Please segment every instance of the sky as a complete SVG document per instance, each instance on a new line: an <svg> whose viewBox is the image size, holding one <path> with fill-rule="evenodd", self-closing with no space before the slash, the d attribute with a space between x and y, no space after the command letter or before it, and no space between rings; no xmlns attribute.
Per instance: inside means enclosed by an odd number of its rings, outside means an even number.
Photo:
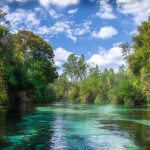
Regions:
<svg viewBox="0 0 150 150"><path fill-rule="evenodd" d="M56 64L60 69L60 73L63 64L71 53L74 53L79 56L79 55L84 54L87 62L91 64L97 64L102 71L105 68L113 68L116 72L120 66L125 63L123 59L119 45L126 42L132 43L132 37L138 33L137 28L142 22L147 20L150 13L150 0L0 0L0 8L7 13L6 19L10 21L10 23L8 26L12 33L16 33L20 30L25 29L31 31L40 36L49 43L52 47L55 55L55 60Z"/></svg>

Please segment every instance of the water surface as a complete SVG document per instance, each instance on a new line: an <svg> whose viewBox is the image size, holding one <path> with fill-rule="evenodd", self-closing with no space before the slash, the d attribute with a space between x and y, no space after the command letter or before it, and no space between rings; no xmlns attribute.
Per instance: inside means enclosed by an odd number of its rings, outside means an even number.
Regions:
<svg viewBox="0 0 150 150"><path fill-rule="evenodd" d="M129 107L121 106L105 105L101 106L97 105L77 104L59 103L55 103L47 106L28 106L20 107L20 110L16 109L16 111L5 108L0 108L0 149L3 150L68 150L141 150L150 149L150 107L146 106L136 107Z"/></svg>

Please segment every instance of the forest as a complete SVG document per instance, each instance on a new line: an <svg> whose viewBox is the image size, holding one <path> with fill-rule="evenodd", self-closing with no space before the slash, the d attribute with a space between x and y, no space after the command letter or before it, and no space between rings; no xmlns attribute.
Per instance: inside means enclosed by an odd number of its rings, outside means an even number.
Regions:
<svg viewBox="0 0 150 150"><path fill-rule="evenodd" d="M55 65L53 49L44 39L30 31L22 30L15 34L11 33L9 29L4 25L0 25L0 104L13 104L25 102L40 103L48 103L56 101L66 101L78 103L89 103L104 104L111 103L116 104L135 105L150 104L150 17L147 21L142 23L138 28L138 34L133 37L133 44L126 43L119 45L122 49L122 55L123 55L127 65L121 65L118 72L116 72L112 69L99 70L98 66L87 63L84 55L78 56L74 54L70 55L64 64L62 69L64 73L58 75L57 71L58 67ZM1 11L0 14L0 20L4 20L5 13ZM9 23L6 19L5 24Z"/></svg>

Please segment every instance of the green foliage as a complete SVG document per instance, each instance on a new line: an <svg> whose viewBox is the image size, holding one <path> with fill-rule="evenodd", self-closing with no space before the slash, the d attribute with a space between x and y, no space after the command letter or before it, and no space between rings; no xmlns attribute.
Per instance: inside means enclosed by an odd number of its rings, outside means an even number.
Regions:
<svg viewBox="0 0 150 150"><path fill-rule="evenodd" d="M146 97L142 92L140 82L130 71L126 70L125 66L121 66L119 70L119 72L115 73L112 68L111 70L106 69L102 72L99 71L97 67L93 68L89 68L89 72L87 77L83 80L74 81L68 81L65 75L65 81L64 79L62 83L62 77L57 80L55 84L57 83L57 93L61 95L67 91L68 94L65 97L65 99L70 100L74 102L95 103L100 104L112 103L119 104L134 105L138 105L145 104L146 102ZM60 93L58 92L61 88L62 89ZM70 88L66 88L65 84L66 85Z"/></svg>
<svg viewBox="0 0 150 150"><path fill-rule="evenodd" d="M79 91L80 89L78 84L74 83L72 83L72 85L69 91L68 96L69 101L78 102L80 102L80 95Z"/></svg>
<svg viewBox="0 0 150 150"><path fill-rule="evenodd" d="M80 56L82 57L79 57L74 54L70 54L68 58L66 63L64 65L64 71L73 81L73 79L78 80L83 80L86 76L87 63L86 63L83 55Z"/></svg>
<svg viewBox="0 0 150 150"><path fill-rule="evenodd" d="M148 22L144 22L138 29L139 34L134 38L134 45L132 46L128 43L121 44L120 46L122 49L122 54L124 58L128 62L129 68L126 68L123 64L116 74L112 69L108 70L106 69L102 72L99 71L98 67L91 67L87 65L85 61L83 56L79 57L74 54L72 54L68 57L67 61L64 65L64 73L68 76L70 81L68 81L66 77L63 81L61 77L54 83L57 88L56 95L62 95L67 92L68 93L65 97L65 99L70 100L77 102L96 103L100 104L107 103L123 104L130 105L139 105L147 103L150 103L150 17ZM147 102L146 100L147 97Z"/></svg>
<svg viewBox="0 0 150 150"><path fill-rule="evenodd" d="M99 73L95 71L89 75L85 80L81 82L81 90L80 88L81 97L83 97L83 99L87 102L89 102L94 101L94 97L95 98L97 93L98 93L99 77ZM93 101L92 99L93 97Z"/></svg>
<svg viewBox="0 0 150 150"><path fill-rule="evenodd" d="M59 76L58 80L55 81L53 85L52 83L51 86L54 90L56 94L57 92L56 97L57 95L57 100L65 100L68 96L68 92L70 87L70 83L67 78L66 75L67 74L63 74Z"/></svg>
<svg viewBox="0 0 150 150"><path fill-rule="evenodd" d="M147 98L147 102L150 103L150 67L147 69L148 68L143 68L141 71L141 75L140 79L141 83L141 87L143 92L146 96ZM150 64L148 65L150 66Z"/></svg>
<svg viewBox="0 0 150 150"><path fill-rule="evenodd" d="M137 78L141 83L142 92L146 94L147 98L147 100L150 94L150 16L147 22L143 22L141 26L138 27L138 35L134 37L134 49L133 53L129 56L128 60L129 66L134 75L138 77Z"/></svg>
<svg viewBox="0 0 150 150"><path fill-rule="evenodd" d="M134 37L134 51L130 56L128 60L130 69L131 69L136 76L140 76L140 71L141 73L142 68L146 68L148 69L150 62L150 40L149 42L150 38L150 17L148 21L149 22L144 22L140 27L139 25L138 31L138 35Z"/></svg>
<svg viewBox="0 0 150 150"><path fill-rule="evenodd" d="M4 100L9 98L12 102L12 99L15 103L19 103L25 97L27 99L31 99L35 101L41 102L48 101L54 101L54 93L48 85L53 82L57 78L57 74L55 65L53 60L54 56L52 49L49 44L40 37L29 31L19 31L16 35L11 35L9 31L4 27L0 25L0 56L1 64L0 69L3 74L0 79L0 99Z"/></svg>
<svg viewBox="0 0 150 150"><path fill-rule="evenodd" d="M7 91L4 80L3 81L2 75L1 73L0 80L0 104L2 104L6 102L7 98Z"/></svg>
<svg viewBox="0 0 150 150"><path fill-rule="evenodd" d="M116 90L116 97L117 99L115 100L120 100L121 103L123 103L131 105L139 105L145 103L145 99L144 96L143 96L141 91L140 88L136 87L133 82L133 78L132 78L129 76L125 76L124 79L123 81L123 77L118 84Z"/></svg>
<svg viewBox="0 0 150 150"><path fill-rule="evenodd" d="M135 77L131 74L125 71L123 72L114 73L113 70L106 70L103 72L95 72L91 74L84 80L80 81L76 84L72 82L69 87L70 87L67 92L69 93L67 98L65 99L71 100L77 102L94 103L101 104L112 103L119 104L136 105L140 105L146 103L146 98L142 92L139 83Z"/></svg>

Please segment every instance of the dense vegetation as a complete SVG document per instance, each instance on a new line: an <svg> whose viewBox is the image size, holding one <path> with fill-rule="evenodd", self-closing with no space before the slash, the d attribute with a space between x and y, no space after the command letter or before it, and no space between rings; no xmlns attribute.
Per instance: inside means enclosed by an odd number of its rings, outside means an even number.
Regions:
<svg viewBox="0 0 150 150"><path fill-rule="evenodd" d="M122 65L116 74L111 68L110 70L106 69L101 72L96 65L96 67L90 67L84 59L84 56L79 57L73 54L68 57L67 61L64 65L64 72L54 84L54 89L57 94L57 98L62 100L66 99L75 102L99 103L112 103L132 105L138 105L148 103L150 103L150 17L148 22L144 22L138 29L138 35L133 38L133 46L131 46L127 43L120 45L122 49L122 54L124 58L128 64L128 68Z"/></svg>
<svg viewBox="0 0 150 150"><path fill-rule="evenodd" d="M110 103L138 105L148 103L150 103L150 17L148 22L144 22L138 29L138 35L133 38L133 46L126 44L122 44L122 53L129 67L121 66L117 74L113 69L100 71L97 66L91 67L91 65L87 64L83 55L79 56L72 54L68 57L67 62L63 66L64 71L57 80L57 72L54 60L54 55L51 46L40 37L29 31L20 31L16 34L12 34L5 26L0 25L0 102L1 104L9 102L18 103L31 100L35 102L49 102L55 100L66 100L75 102L98 103ZM0 19L4 19L5 13L0 12Z"/></svg>
<svg viewBox="0 0 150 150"><path fill-rule="evenodd" d="M0 103L5 103L10 102L15 103L19 103L22 101L26 101L31 100L43 102L50 101L54 98L52 89L49 87L49 83L52 83L57 77L56 67L53 60L54 56L52 49L49 44L40 37L29 31L20 31L16 34L11 34L9 30L4 26L0 26ZM1 12L1 18L2 20L5 14Z"/></svg>

